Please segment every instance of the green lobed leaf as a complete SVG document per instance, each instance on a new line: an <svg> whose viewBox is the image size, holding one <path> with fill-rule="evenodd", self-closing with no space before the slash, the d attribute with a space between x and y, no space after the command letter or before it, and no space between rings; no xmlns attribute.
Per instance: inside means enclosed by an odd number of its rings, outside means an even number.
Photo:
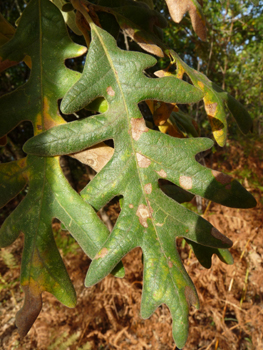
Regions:
<svg viewBox="0 0 263 350"><path fill-rule="evenodd" d="M183 237L196 244L209 247L207 255L211 257L211 248L215 248L213 254L231 246L231 241L221 234L207 221L170 198L159 188L158 179L165 179L190 192L230 206L250 207L255 205L255 200L239 183L226 175L213 171L202 166L195 160L195 155L211 147L213 143L210 139L177 139L147 128L138 108L139 101L152 99L178 103L194 103L203 97L200 90L174 77L167 77L155 79L148 78L143 74L143 70L155 64L155 59L145 54L123 51L118 48L114 39L106 32L92 23L87 15L91 29L92 39L82 77L69 91L62 101L61 108L64 113L72 113L86 106L98 97L102 97L108 102L108 109L105 113L56 127L29 140L23 149L29 153L47 156L77 152L108 139L114 139L114 156L81 193L82 197L97 210L115 196L123 196L121 212L112 232L94 258L85 281L86 286L91 286L106 276L129 251L138 246L142 247L144 259L144 281L141 308L142 317L148 318L161 303L167 304L173 317L173 336L178 347L182 347L185 343L188 331L187 317L190 304L198 307L198 299L194 286L183 266L175 244L176 237Z"/></svg>
<svg viewBox="0 0 263 350"><path fill-rule="evenodd" d="M184 72L188 75L194 85L195 86L200 88L204 93L204 106L209 119L214 137L218 144L222 147L225 145L227 134L227 109L231 112L233 116L236 120L242 132L247 133L252 129L252 120L249 114L244 107L229 94L212 82L203 74L191 68L181 60L179 56L173 51L169 50L170 54L177 66L177 76L183 77L182 76Z"/></svg>
<svg viewBox="0 0 263 350"><path fill-rule="evenodd" d="M27 333L41 309L41 292L46 291L52 293L60 302L72 308L76 302L75 292L56 246L53 235L51 223L54 217L58 218L71 233L88 255L93 257L100 248L108 235L107 229L100 221L94 210L87 204L80 197L70 186L63 174L58 158L42 158L30 156L26 160L27 166L24 170L29 181L29 189L26 196L19 205L5 221L0 230L0 247L11 245L22 231L25 237L21 274L21 284L26 293L25 306L31 297L40 300L40 307L37 311L34 318L27 322L28 314L30 306L17 316L17 325L22 336ZM0 164L0 175L9 164L14 168L14 163ZM95 233L96 239L90 237L90 232ZM10 190L11 196L15 193Z"/></svg>
<svg viewBox="0 0 263 350"><path fill-rule="evenodd" d="M27 183L29 187L27 195L14 211L5 221L0 230L0 246L4 247L12 243L22 230L25 237L25 246L23 254L21 274L21 282L25 295L25 304L18 314L16 323L20 334L24 336L29 330L39 313L42 305L41 294L45 290L56 296L58 300L70 307L74 306L76 299L75 292L54 241L51 224L54 217L58 218L71 233L90 257L94 257L96 253L101 247L108 235L108 231L98 218L93 208L86 204L76 192L69 185L62 172L57 158L42 158L30 156L20 160L0 165L0 206L4 205L21 191ZM65 123L58 110L57 100L63 96L65 92L79 77L79 73L71 71L65 67L64 60L69 57L78 56L87 49L72 43L69 37L61 14L57 7L47 0L32 0L23 13L15 35L0 51L4 58L19 60L27 54L32 58L32 71L29 81L23 86L12 93L4 96L0 99L1 123L1 134L5 135L21 121L27 119L33 123L35 135L55 124ZM90 231L97 237L90 239ZM123 275L123 267L118 274Z"/></svg>
<svg viewBox="0 0 263 350"><path fill-rule="evenodd" d="M32 64L32 70L28 82L13 92L0 98L1 124L0 137L9 132L22 121L27 120L32 122L35 135L57 124L60 124L65 122L58 112L57 100L62 98L69 87L76 82L80 74L65 67L64 62L65 59L82 55L87 49L74 43L70 39L67 32L63 18L59 10L49 0L32 0L24 11L17 29L14 36L10 41L0 48L0 57L14 61L21 61L27 55L31 56Z"/></svg>

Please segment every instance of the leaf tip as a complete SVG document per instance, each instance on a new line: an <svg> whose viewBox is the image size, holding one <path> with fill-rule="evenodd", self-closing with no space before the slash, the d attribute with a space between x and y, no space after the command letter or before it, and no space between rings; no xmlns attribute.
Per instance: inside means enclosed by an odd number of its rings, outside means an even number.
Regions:
<svg viewBox="0 0 263 350"><path fill-rule="evenodd" d="M190 286L186 285L184 290L184 294L188 305L189 307L193 305L194 306L197 308L199 308L199 302L196 294L192 288Z"/></svg>
<svg viewBox="0 0 263 350"><path fill-rule="evenodd" d="M31 328L39 314L42 308L42 299L41 292L37 291L32 291L28 285L26 286L22 286L22 288L25 294L25 299L24 304L21 310L17 313L16 318L16 325L18 329L18 332L21 337L25 337Z"/></svg>
<svg viewBox="0 0 263 350"><path fill-rule="evenodd" d="M233 242L225 236L218 231L214 226L211 230L211 235L222 242L223 243L230 247L233 245Z"/></svg>

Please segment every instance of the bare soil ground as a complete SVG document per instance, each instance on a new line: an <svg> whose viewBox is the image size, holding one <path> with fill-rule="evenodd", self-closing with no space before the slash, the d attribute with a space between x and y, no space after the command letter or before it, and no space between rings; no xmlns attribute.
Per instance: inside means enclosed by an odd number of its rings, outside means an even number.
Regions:
<svg viewBox="0 0 263 350"><path fill-rule="evenodd" d="M142 264L140 247L134 250L123 259L126 272L125 279L119 279L109 276L92 288L86 289L83 283L90 261L76 244L71 241L68 234L61 232L58 244L64 261L77 292L78 304L74 309L69 309L60 304L54 297L47 293L43 293L43 310L27 336L21 341L14 325L16 312L23 306L23 294L19 285L20 264L22 251L23 237L21 237L9 248L2 250L0 257L0 349L8 350L15 349L24 350L28 349L61 350L67 349L114 350L175 350L171 329L172 320L168 308L164 305L159 307L150 319L144 320L140 317L140 304L142 289ZM189 319L190 324L188 340L184 350L263 350L263 238L262 191L255 185L263 176L263 163L259 156L258 150L262 150L262 144L256 143L244 157L244 148L232 141L229 146L230 155L225 160L222 155L214 161L213 168L222 170L240 178L239 174L246 174L243 185L254 194L258 202L257 207L249 210L230 209L211 202L204 215L211 223L234 242L231 252L234 258L234 265L227 266L214 257L211 269L207 270L201 266L188 246L183 244L181 239L177 241L178 249L185 266L197 289L200 300L200 310L191 309ZM117 204L107 207L107 213L114 224L118 210ZM59 231L59 224L54 224L54 231Z"/></svg>

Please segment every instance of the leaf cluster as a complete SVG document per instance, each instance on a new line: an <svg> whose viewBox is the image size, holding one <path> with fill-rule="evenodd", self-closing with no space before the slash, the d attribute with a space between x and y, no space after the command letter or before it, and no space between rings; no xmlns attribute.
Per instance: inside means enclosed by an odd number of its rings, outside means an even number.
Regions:
<svg viewBox="0 0 263 350"><path fill-rule="evenodd" d="M137 2L130 0L92 1L74 0L68 5L63 1L31 0L23 12L16 31L12 33L0 49L0 66L4 69L24 60L32 70L26 83L0 99L1 137L3 137L23 121L31 121L35 135L24 145L25 157L0 165L0 203L2 207L28 185L28 190L24 199L5 221L0 230L0 244L3 248L13 243L22 231L25 238L21 272L21 284L25 294L24 307L17 313L16 324L21 335L26 335L41 310L43 291L50 292L66 306L73 307L76 302L75 292L55 243L51 225L53 218L58 219L76 240L84 251L92 260L85 281L87 287L97 283L110 273L122 278L125 272L120 260L134 248L140 246L143 252L144 280L141 307L141 317L148 318L162 302L168 305L173 318L173 335L177 346L182 347L186 342L188 330L188 310L191 305L198 307L198 297L194 286L183 265L176 248L176 237L183 237L190 245L202 265L210 268L212 255L216 254L224 263L233 263L228 249L233 243L202 217L180 205L197 195L230 207L249 208L256 204L254 198L235 180L229 176L202 166L196 159L197 154L211 148L213 140L198 137L198 128L193 119L180 109L181 104L193 104L203 99L215 139L222 147L225 143L227 132L226 112L231 110L243 132L248 132L251 127L251 118L242 106L229 95L202 75L185 64L176 53L165 45L162 39L162 29L168 24L160 13L153 9L153 1ZM59 163L60 155L69 155L92 167L98 173L79 195L67 182ZM166 1L172 18L179 23L185 13L189 12L193 27L203 41L206 36L205 22L201 5L195 0ZM121 212L111 233L96 213L115 196L122 197ZM83 74L66 68L64 60L83 55L87 51ZM155 76L146 73L148 68L155 66L157 62L153 55L166 58L171 62L166 69L155 72ZM91 116L66 123L63 114L77 114L84 109L94 111ZM69 37L65 23L78 35L82 33L88 48L73 43ZM125 37L127 51L117 47L120 30ZM139 106L144 101L149 110L150 118L140 111ZM138 51L130 51L128 38L136 43ZM182 79L185 73L193 84ZM3 20L4 32L10 25Z"/></svg>

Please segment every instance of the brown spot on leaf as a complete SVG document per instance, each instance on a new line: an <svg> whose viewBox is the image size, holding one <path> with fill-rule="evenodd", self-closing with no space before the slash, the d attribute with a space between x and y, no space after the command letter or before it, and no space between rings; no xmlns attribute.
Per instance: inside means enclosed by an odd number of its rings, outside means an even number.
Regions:
<svg viewBox="0 0 263 350"><path fill-rule="evenodd" d="M192 289L191 287L187 286L186 286L184 291L185 297L189 307L192 305L196 305L196 306L198 305L198 301L197 297L195 293Z"/></svg>
<svg viewBox="0 0 263 350"><path fill-rule="evenodd" d="M132 208L130 209L134 208L133 204L129 204L129 208Z"/></svg>
<svg viewBox="0 0 263 350"><path fill-rule="evenodd" d="M113 97L115 94L115 92L111 86L109 86L109 88L108 86L106 90L108 94L108 95Z"/></svg>
<svg viewBox="0 0 263 350"><path fill-rule="evenodd" d="M165 178L167 177L167 173L162 169L159 171L157 171L157 174L162 177Z"/></svg>
<svg viewBox="0 0 263 350"><path fill-rule="evenodd" d="M108 249L104 247L105 248L103 248L98 252L94 258L94 260L101 258L104 258L108 253Z"/></svg>
<svg viewBox="0 0 263 350"><path fill-rule="evenodd" d="M180 186L184 189L188 190L192 189L192 178L187 176L180 176L179 180Z"/></svg>
<svg viewBox="0 0 263 350"><path fill-rule="evenodd" d="M165 224L162 223L157 223L154 225L161 227Z"/></svg>
<svg viewBox="0 0 263 350"><path fill-rule="evenodd" d="M224 185L226 184L230 184L232 181L233 180L231 176L225 174L217 171L216 170L212 170L212 174L215 178L217 182L219 182Z"/></svg>
<svg viewBox="0 0 263 350"><path fill-rule="evenodd" d="M139 167L144 168L148 168L150 166L151 162L152 161L139 153L136 153L136 155Z"/></svg>
<svg viewBox="0 0 263 350"><path fill-rule="evenodd" d="M22 158L22 159L18 161L19 166L22 168L24 168L26 165L26 161L27 159L26 158Z"/></svg>
<svg viewBox="0 0 263 350"><path fill-rule="evenodd" d="M149 130L146 126L145 122L143 118L131 118L131 124L132 130L131 128L132 134L132 138L137 141L138 141L141 136L141 135L143 132L147 132Z"/></svg>
<svg viewBox="0 0 263 350"><path fill-rule="evenodd" d="M219 105L215 102L216 103L205 103L205 107L206 113L209 115L207 116L214 117L215 117L217 109L217 105Z"/></svg>
<svg viewBox="0 0 263 350"><path fill-rule="evenodd" d="M222 243L226 244L230 246L232 246L233 242L221 233L214 227L211 229L211 235L222 242Z"/></svg>
<svg viewBox="0 0 263 350"><path fill-rule="evenodd" d="M144 190L146 194L151 194L152 190L152 185L153 184L149 183L144 186Z"/></svg>
<svg viewBox="0 0 263 350"><path fill-rule="evenodd" d="M170 260L168 263L169 268L172 268L173 266L173 264Z"/></svg>
<svg viewBox="0 0 263 350"><path fill-rule="evenodd" d="M39 290L35 290L38 288L33 288L33 291L27 284L26 286L22 286L22 288L25 294L25 299L24 304L21 310L17 313L16 318L16 325L18 329L18 332L21 337L25 337L31 328L39 314L42 308L42 302L41 291Z"/></svg>
<svg viewBox="0 0 263 350"><path fill-rule="evenodd" d="M142 226L147 227L148 227L147 220L147 219L151 217L150 212L147 206L143 204L140 204L137 209L136 214L137 215Z"/></svg>
<svg viewBox="0 0 263 350"><path fill-rule="evenodd" d="M146 199L148 207L150 211L150 215L154 214L153 213L153 210L151 206L150 201L147 199Z"/></svg>

